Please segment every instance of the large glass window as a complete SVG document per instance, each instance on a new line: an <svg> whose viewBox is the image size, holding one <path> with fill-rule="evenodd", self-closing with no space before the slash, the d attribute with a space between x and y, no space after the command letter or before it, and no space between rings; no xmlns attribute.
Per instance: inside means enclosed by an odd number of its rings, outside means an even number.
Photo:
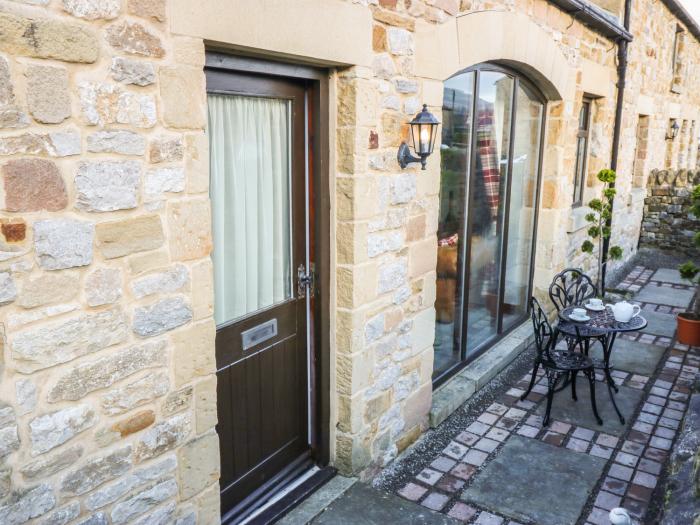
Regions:
<svg viewBox="0 0 700 525"><path fill-rule="evenodd" d="M534 88L516 74L495 66L483 65L458 74L447 80L444 86L441 158L441 182L438 245L434 379L443 378L489 346L511 327L525 318L530 290L544 102Z"/></svg>
<svg viewBox="0 0 700 525"><path fill-rule="evenodd" d="M461 276L463 272L464 233L466 229L466 217L464 204L467 194L467 171L471 156L474 72L467 72L451 78L445 83L442 119L440 212L438 230L438 251L437 276L435 358L434 370L449 369L461 360L459 345L463 312L463 293Z"/></svg>

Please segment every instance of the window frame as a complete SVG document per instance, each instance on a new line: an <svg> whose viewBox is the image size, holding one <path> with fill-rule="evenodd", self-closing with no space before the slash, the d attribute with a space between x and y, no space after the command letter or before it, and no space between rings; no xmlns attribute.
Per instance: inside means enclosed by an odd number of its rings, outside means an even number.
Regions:
<svg viewBox="0 0 700 525"><path fill-rule="evenodd" d="M513 91L511 97L511 120L509 124L510 133L508 163L508 175L504 205L503 233L498 252L503 263L507 258L507 246L511 190L511 179L513 158L515 117L517 113L517 91L519 86L523 86L542 106L542 110L536 181L537 192L535 203L535 212L527 296L532 295L533 289L540 204L541 204L544 155L548 118L548 100L539 87L523 73L497 61L481 63L458 71L443 81L443 83L452 78L465 73L474 72L473 85L472 118L476 115L476 107L479 91L479 83L482 72L498 72L513 78ZM505 263L500 268L498 299L498 320L497 333L471 350L471 354L467 358L467 342L466 335L463 331L468 325L469 308L463 308L461 313L459 350L460 360L436 374L433 367L432 383L435 390L475 360L519 326L529 316L529 303L526 313L520 322L514 322L508 329L503 329L503 317L500 310L504 299L504 287ZM468 206L473 193L474 177L471 176L476 170L476 144L477 138L472 120L472 132L470 138L470 157L467 164L467 184L464 199ZM465 293L464 284L466 280L467 264L471 257L471 243L466 241L459 254L458 270L463 285L461 294ZM473 227L473 216L468 212L461 233L464 239L471 239Z"/></svg>
<svg viewBox="0 0 700 525"><path fill-rule="evenodd" d="M574 187L572 207L576 208L582 206L588 169L588 156L590 137L590 133L594 103L594 98L588 95L584 95L582 99L582 105L579 114L579 126L577 130L576 141L576 155L574 167L574 177L573 181ZM585 107L588 107L584 124L585 127L581 127L581 113ZM582 138L584 142L582 163L579 156L580 151L579 144Z"/></svg>
<svg viewBox="0 0 700 525"><path fill-rule="evenodd" d="M677 24L675 33L672 54L672 60L671 62L672 66L671 73L672 77L670 91L679 95L682 91L682 85L684 82L684 71L679 69L679 63L683 49L682 48L685 42L685 29L681 26Z"/></svg>

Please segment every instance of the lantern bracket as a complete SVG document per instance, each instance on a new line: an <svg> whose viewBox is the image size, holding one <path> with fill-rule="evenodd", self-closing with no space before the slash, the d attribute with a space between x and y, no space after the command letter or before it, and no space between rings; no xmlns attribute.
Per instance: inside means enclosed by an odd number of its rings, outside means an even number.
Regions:
<svg viewBox="0 0 700 525"><path fill-rule="evenodd" d="M397 160L401 168L404 169L411 163L420 162L422 166L422 170L425 170L426 168L427 155L419 157L412 156L409 146L405 143L407 142L402 142L399 148L397 156Z"/></svg>

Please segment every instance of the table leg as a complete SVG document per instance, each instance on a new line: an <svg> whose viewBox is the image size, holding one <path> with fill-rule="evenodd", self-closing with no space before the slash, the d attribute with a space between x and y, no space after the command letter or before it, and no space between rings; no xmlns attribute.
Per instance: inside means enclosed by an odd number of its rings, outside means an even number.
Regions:
<svg viewBox="0 0 700 525"><path fill-rule="evenodd" d="M605 377L611 401L622 425L625 423L625 419L621 413L615 401L615 393L619 392L618 388L615 384L614 380L611 375L610 370L609 362L612 349L616 336L615 332L608 335L602 340L604 353L604 369Z"/></svg>
<svg viewBox="0 0 700 525"><path fill-rule="evenodd" d="M610 373L610 365L609 363L613 345L615 341L616 337L616 333L614 332L606 337L607 342L603 345L604 353L604 368L606 377L610 382L612 386L616 393L620 391L619 390L612 377Z"/></svg>

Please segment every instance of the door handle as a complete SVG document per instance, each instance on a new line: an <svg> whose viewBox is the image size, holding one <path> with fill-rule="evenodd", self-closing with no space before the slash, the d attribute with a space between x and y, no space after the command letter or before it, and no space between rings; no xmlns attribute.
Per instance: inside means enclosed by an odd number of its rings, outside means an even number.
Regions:
<svg viewBox="0 0 700 525"><path fill-rule="evenodd" d="M308 292L309 297L313 297L315 292L315 278L314 265L312 262L310 265L309 271L307 271L305 266L303 263L299 265L297 273L298 283L298 298L305 298Z"/></svg>

